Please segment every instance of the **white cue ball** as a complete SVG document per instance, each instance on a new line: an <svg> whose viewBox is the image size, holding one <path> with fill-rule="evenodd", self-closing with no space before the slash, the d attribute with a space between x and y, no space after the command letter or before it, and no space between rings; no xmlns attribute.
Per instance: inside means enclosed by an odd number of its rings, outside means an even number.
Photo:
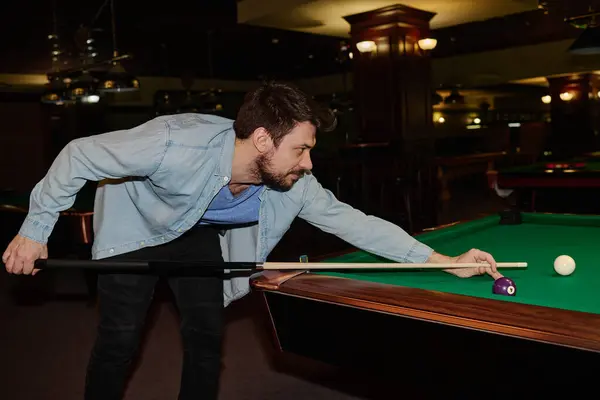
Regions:
<svg viewBox="0 0 600 400"><path fill-rule="evenodd" d="M575 269L576 265L574 259L567 255L560 255L555 259L554 264L554 270L560 275L566 276L572 274Z"/></svg>

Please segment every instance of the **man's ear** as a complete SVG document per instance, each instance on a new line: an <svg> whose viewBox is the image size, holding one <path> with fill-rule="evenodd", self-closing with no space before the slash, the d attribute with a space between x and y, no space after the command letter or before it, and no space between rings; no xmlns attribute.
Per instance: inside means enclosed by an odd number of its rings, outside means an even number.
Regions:
<svg viewBox="0 0 600 400"><path fill-rule="evenodd" d="M269 133L265 129L261 127L256 129L253 133L251 137L252 137L252 141L257 150L261 153L266 153L270 151L273 146L273 142L271 137Z"/></svg>

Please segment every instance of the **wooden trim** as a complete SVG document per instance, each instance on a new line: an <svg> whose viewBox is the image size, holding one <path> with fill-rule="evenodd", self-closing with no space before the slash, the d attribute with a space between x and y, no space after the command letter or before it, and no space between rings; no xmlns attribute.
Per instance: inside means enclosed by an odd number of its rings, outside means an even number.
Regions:
<svg viewBox="0 0 600 400"><path fill-rule="evenodd" d="M263 303L266 309L267 314L271 325L273 328L271 329L271 333L279 351L283 351L283 347L280 340L277 330L275 328L275 321L273 317L269 303L266 298L266 294L264 292L260 294L263 298Z"/></svg>
<svg viewBox="0 0 600 400"><path fill-rule="evenodd" d="M396 286L321 275L305 274L288 281L279 288L278 293L345 306L385 313L493 333L570 347L589 351L600 352L600 315L589 313L570 311L546 307L529 305L421 289Z"/></svg>
<svg viewBox="0 0 600 400"><path fill-rule="evenodd" d="M498 174L497 179L498 187L510 189L515 188L600 188L600 174L594 177L578 177L574 174L565 175L560 177L509 177Z"/></svg>

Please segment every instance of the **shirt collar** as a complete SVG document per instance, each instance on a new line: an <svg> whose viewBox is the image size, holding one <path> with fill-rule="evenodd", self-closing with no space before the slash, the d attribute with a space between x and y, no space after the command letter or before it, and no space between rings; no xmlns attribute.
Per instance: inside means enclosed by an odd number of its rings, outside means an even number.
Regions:
<svg viewBox="0 0 600 400"><path fill-rule="evenodd" d="M233 157L234 153L235 141L235 131L231 128L223 135L225 135L222 148L220 153L219 166L216 175L222 177L226 177L231 179Z"/></svg>

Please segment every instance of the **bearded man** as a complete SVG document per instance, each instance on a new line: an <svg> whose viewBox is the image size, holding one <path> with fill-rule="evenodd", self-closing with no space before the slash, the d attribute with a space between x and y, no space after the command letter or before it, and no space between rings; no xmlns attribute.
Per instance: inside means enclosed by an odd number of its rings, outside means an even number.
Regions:
<svg viewBox="0 0 600 400"><path fill-rule="evenodd" d="M485 262L489 267L456 270L454 274L463 277L486 273L498 274L492 255L475 249L457 257L441 255L389 222L363 213L339 201L310 174L312 167L310 152L315 145L317 131L329 131L336 123L330 111L321 110L311 98L293 86L281 83L267 83L247 94L235 121L212 115L188 114L161 116L134 128L73 140L61 151L46 175L32 190L29 212L20 230L2 255L8 273L35 275L35 260L47 258L47 242L60 212L71 207L78 192L88 180L101 182L95 197L93 259L197 261L220 263L227 261L264 262L297 216L326 232L336 235L356 247L399 262ZM118 400L122 397L158 277L151 273L112 273L104 270L98 277L99 321L96 340L89 361L85 386L85 399ZM181 315L181 331L184 353L179 400L218 398L223 328L223 310L230 302L247 294L250 289L248 277L227 278L205 274L178 276L174 274L167 277Z"/></svg>

